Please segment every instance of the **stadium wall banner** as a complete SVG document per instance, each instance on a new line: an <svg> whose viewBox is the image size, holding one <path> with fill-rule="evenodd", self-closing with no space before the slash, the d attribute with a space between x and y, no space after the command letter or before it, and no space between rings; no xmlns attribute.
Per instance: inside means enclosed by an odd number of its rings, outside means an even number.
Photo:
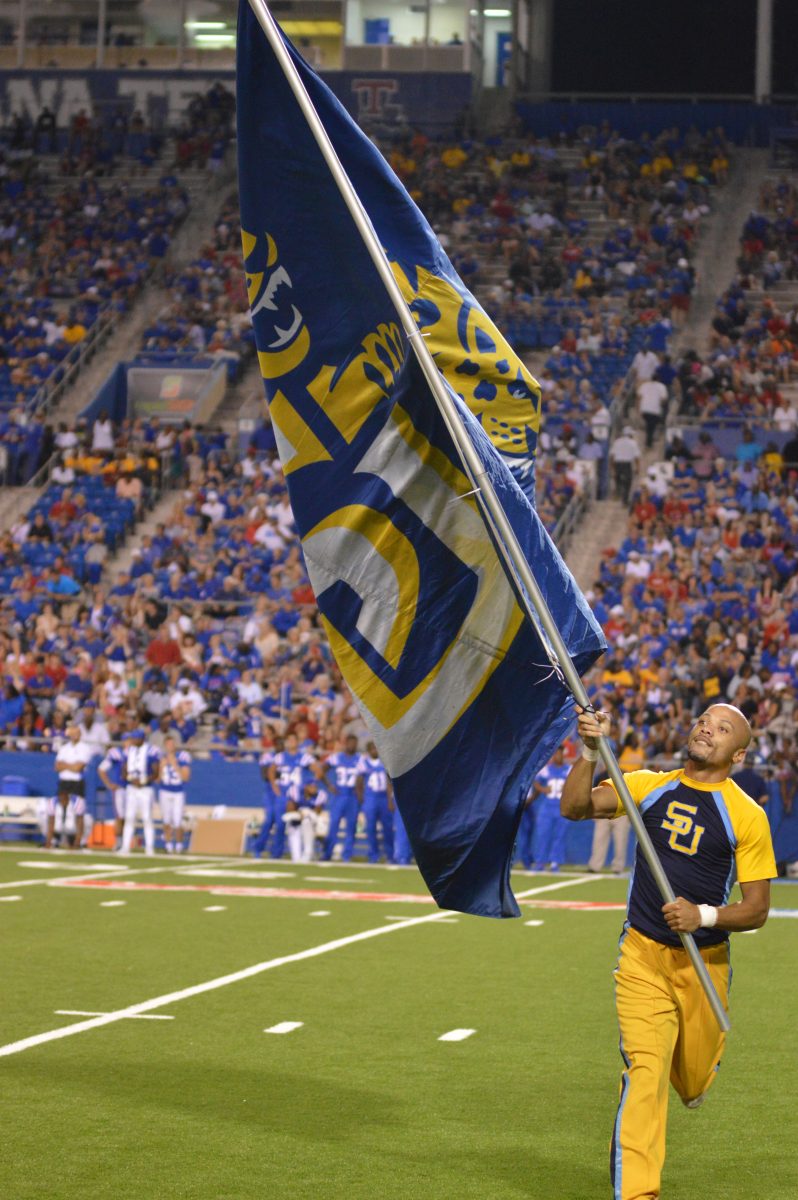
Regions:
<svg viewBox="0 0 798 1200"><path fill-rule="evenodd" d="M0 119L5 126L15 113L35 119L45 104L54 112L58 126L64 128L80 110L92 111L98 117L106 113L109 122L121 107L129 114L138 109L157 130L179 122L194 97L205 94L216 81L232 92L235 88L233 71L136 71L7 71L0 74ZM434 131L454 124L471 102L472 81L469 73L325 71L324 80L353 117L364 122L400 124Z"/></svg>
<svg viewBox="0 0 798 1200"><path fill-rule="evenodd" d="M747 101L696 101L675 99L651 101L636 97L634 102L619 100L604 100L598 97L591 100L552 99L542 102L520 99L515 107L525 129L540 137L558 136L564 133L575 137L580 127L586 125L598 126L605 120L624 137L635 139L644 133L677 126L684 130L694 125L702 134L722 126L729 141L738 145L769 146L771 130L793 124L793 107L781 104L757 104Z"/></svg>

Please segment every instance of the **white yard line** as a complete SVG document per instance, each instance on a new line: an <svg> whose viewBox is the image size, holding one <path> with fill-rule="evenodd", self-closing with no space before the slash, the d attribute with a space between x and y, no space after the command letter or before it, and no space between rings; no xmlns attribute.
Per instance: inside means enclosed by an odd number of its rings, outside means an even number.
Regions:
<svg viewBox="0 0 798 1200"><path fill-rule="evenodd" d="M0 888L7 889L38 885L57 886L65 882L89 880L105 877L120 877L135 874L160 872L162 868L147 867L139 869L121 868L86 871L54 878L46 876L4 883L0 883Z"/></svg>
<svg viewBox="0 0 798 1200"><path fill-rule="evenodd" d="M36 860L34 861L19 861L16 865L22 868L55 871L62 871L69 865L59 861L45 860ZM102 871L107 870L127 870L128 868L122 864L117 864L100 862L90 866L83 864L74 866L76 870Z"/></svg>
<svg viewBox="0 0 798 1200"><path fill-rule="evenodd" d="M273 871L267 870L219 868L205 866L175 867L170 865L170 869L176 874L182 876L212 878L238 878L250 880L265 880L285 878L295 878L296 872L292 871Z"/></svg>
<svg viewBox="0 0 798 1200"><path fill-rule="evenodd" d="M474 1029L461 1028L452 1030L438 1037L437 1041L446 1042L457 1042L465 1040L478 1032Z"/></svg>
<svg viewBox="0 0 798 1200"><path fill-rule="evenodd" d="M533 896L565 888L593 882L598 878L595 874L587 874L560 880L557 882L539 887L515 893L517 899L520 900Z"/></svg>
<svg viewBox="0 0 798 1200"><path fill-rule="evenodd" d="M373 878L360 878L354 879L348 876L347 877L327 875L306 875L302 878L304 882L341 883L347 883L360 887L362 884L375 882Z"/></svg>
<svg viewBox="0 0 798 1200"><path fill-rule="evenodd" d="M272 1034L283 1035L294 1031L302 1027L304 1023L302 1022L285 1021L268 1028L265 1028L263 1032Z"/></svg>
<svg viewBox="0 0 798 1200"><path fill-rule="evenodd" d="M105 1013L90 1010L54 1010L56 1015L73 1015L94 1017L108 1015ZM147 1020L174 1020L174 1016L170 1015L156 1014L135 1014L128 1019Z"/></svg>
<svg viewBox="0 0 798 1200"><path fill-rule="evenodd" d="M76 874L65 875L55 878L45 876L11 882L0 883L0 889L14 889L20 887L40 885L58 886L66 882L73 882L96 879L104 877L126 877L133 874L181 873L170 857L165 856L157 860L157 865L153 865L153 857L147 857L145 861L149 865L138 867L123 864L81 869L75 864ZM68 864L57 864L60 870L69 869ZM235 860L219 860L223 863ZM140 861L143 856L138 856Z"/></svg>
<svg viewBox="0 0 798 1200"><path fill-rule="evenodd" d="M120 1021L252 978L270 970L315 958L350 945L388 935L399 930L437 922L442 922L453 915L448 909L435 913L377 927L321 944L311 948L265 961L223 976L60 1028L27 1037L0 1047L0 1057L6 1057L42 1045ZM589 875L527 890L517 895L519 900L536 894L592 881L596 877Z"/></svg>

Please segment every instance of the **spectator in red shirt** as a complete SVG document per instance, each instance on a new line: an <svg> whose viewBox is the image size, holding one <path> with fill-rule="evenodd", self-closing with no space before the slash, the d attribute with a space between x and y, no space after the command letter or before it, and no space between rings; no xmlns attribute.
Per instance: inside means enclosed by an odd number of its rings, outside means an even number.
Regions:
<svg viewBox="0 0 798 1200"><path fill-rule="evenodd" d="M656 506L651 497L647 487L642 485L639 498L635 504L633 510L634 520L638 522L642 525L646 525L656 517L658 511Z"/></svg>
<svg viewBox="0 0 798 1200"><path fill-rule="evenodd" d="M77 515L78 510L72 499L72 490L69 488L65 488L60 499L54 502L49 511L49 517L52 519L63 519L66 521L72 521Z"/></svg>
<svg viewBox="0 0 798 1200"><path fill-rule="evenodd" d="M165 624L158 630L148 646L146 652L147 662L152 666L161 669L170 666L178 666L182 664L182 658L179 643L170 637L168 629Z"/></svg>

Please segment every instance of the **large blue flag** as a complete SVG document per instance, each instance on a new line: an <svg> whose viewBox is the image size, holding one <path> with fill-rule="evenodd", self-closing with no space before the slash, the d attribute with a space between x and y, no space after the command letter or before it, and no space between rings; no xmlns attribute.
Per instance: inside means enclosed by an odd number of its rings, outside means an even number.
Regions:
<svg viewBox="0 0 798 1200"><path fill-rule="evenodd" d="M244 0L239 15L237 72L239 180L245 270L257 346L279 450L311 580L334 655L394 782L396 799L422 874L440 906L493 917L519 915L509 884L512 849L523 806L522 789L562 739L572 717L572 699L548 661L540 636L524 616L483 521L475 495L390 300L266 37ZM324 126L379 235L394 270L457 401L464 422L500 497L578 669L584 672L605 646L600 629L528 500L514 480L495 444L516 439L527 460L534 455L538 394L516 356L461 283L430 228L384 160L318 77L286 43Z"/></svg>

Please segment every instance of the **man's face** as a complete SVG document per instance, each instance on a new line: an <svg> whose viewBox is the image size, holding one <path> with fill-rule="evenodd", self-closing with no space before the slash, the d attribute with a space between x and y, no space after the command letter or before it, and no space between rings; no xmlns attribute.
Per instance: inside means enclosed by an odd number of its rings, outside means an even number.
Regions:
<svg viewBox="0 0 798 1200"><path fill-rule="evenodd" d="M347 754L351 755L355 753L357 749L357 738L351 735L346 738L345 745L345 750Z"/></svg>
<svg viewBox="0 0 798 1200"><path fill-rule="evenodd" d="M687 748L690 759L703 766L730 766L743 761L749 734L748 725L741 713L730 706L720 704L712 706L699 716L688 737Z"/></svg>

